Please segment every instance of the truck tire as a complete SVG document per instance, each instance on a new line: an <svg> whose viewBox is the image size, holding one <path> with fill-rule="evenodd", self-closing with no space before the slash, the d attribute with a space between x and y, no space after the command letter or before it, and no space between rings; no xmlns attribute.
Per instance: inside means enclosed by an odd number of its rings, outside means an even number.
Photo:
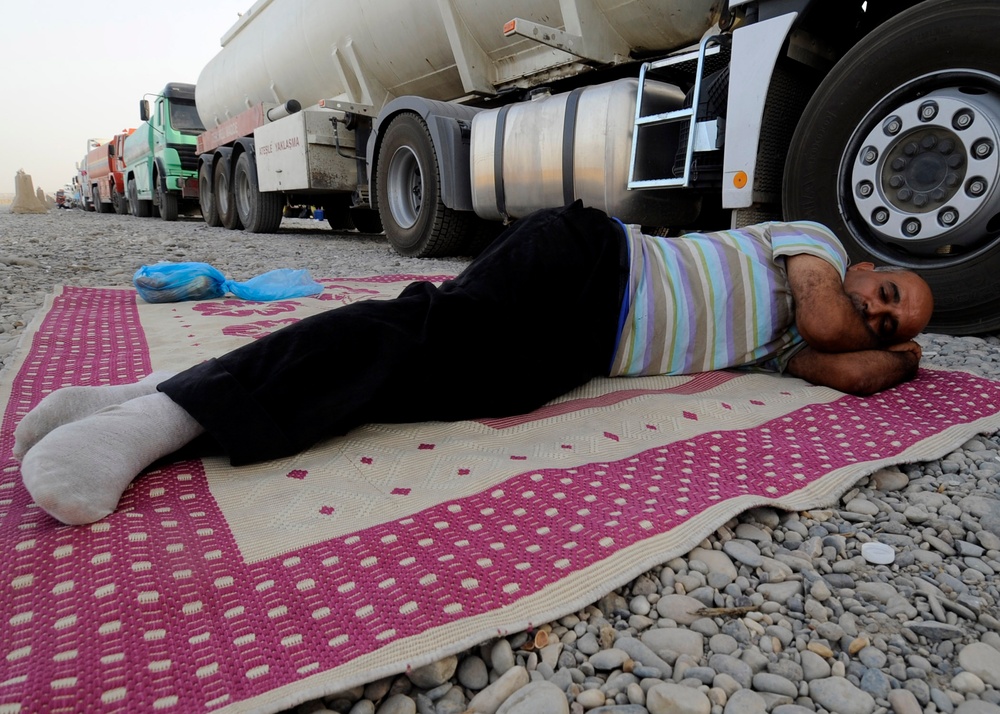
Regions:
<svg viewBox="0 0 1000 714"><path fill-rule="evenodd" d="M792 139L783 187L784 215L790 219L813 219L830 226L840 237L853 260L897 265L918 271L930 285L935 297L935 310L928 331L962 335L1000 329L1000 292L996 288L996 276L1000 271L1000 55L995 48L1000 32L1000 4L990 0L928 0L899 14L867 35L837 63L809 102Z"/></svg>
<svg viewBox="0 0 1000 714"><path fill-rule="evenodd" d="M157 189L157 200L160 216L165 221L171 222L178 220L179 212L179 200L177 194L167 190L160 184Z"/></svg>
<svg viewBox="0 0 1000 714"><path fill-rule="evenodd" d="M126 187L131 214L141 218L148 218L151 214L151 207L150 202L138 199L137 187L134 179L130 178L127 182Z"/></svg>
<svg viewBox="0 0 1000 714"><path fill-rule="evenodd" d="M350 194L335 194L326 198L323 202L322 207L324 211L324 216L331 229L337 231L349 231L356 228L351 213L351 206L352 202Z"/></svg>
<svg viewBox="0 0 1000 714"><path fill-rule="evenodd" d="M109 207L105 204L101 202L99 190L95 185L92 189L92 200L96 213L105 213L109 212Z"/></svg>
<svg viewBox="0 0 1000 714"><path fill-rule="evenodd" d="M259 188L256 171L249 153L245 152L239 156L235 167L232 192L237 214L245 230L252 233L275 233L280 225L284 203L283 194L271 192L262 193Z"/></svg>
<svg viewBox="0 0 1000 714"><path fill-rule="evenodd" d="M221 225L227 229L234 230L243 228L236 210L234 198L231 190L229 172L229 162L223 158L216 162L213 173L213 186L216 204Z"/></svg>
<svg viewBox="0 0 1000 714"><path fill-rule="evenodd" d="M211 166L206 162L202 162L199 168L199 202L202 214L206 224L212 227L218 227L222 225L217 208L213 188L211 172Z"/></svg>
<svg viewBox="0 0 1000 714"><path fill-rule="evenodd" d="M127 215L129 211L129 205L125 196L113 188L112 191L112 203L114 211L118 215Z"/></svg>
<svg viewBox="0 0 1000 714"><path fill-rule="evenodd" d="M469 227L471 212L456 211L445 206L441 199L440 172L431 137L424 122L415 114L403 113L393 119L385 132L377 160L377 202L382 224L390 244L401 255L412 257L438 257L453 254L465 238Z"/></svg>

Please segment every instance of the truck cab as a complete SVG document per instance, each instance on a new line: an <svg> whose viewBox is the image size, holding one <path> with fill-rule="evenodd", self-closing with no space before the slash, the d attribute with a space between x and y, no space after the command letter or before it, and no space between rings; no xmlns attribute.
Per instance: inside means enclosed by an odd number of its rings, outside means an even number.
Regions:
<svg viewBox="0 0 1000 714"><path fill-rule="evenodd" d="M180 214L194 210L198 204L197 160L196 147L198 135L205 130L195 107L193 84L170 83L154 98L140 101L140 117L142 124L124 141L122 156L125 166L125 184L130 213L141 217L158 216L169 221L176 220Z"/></svg>

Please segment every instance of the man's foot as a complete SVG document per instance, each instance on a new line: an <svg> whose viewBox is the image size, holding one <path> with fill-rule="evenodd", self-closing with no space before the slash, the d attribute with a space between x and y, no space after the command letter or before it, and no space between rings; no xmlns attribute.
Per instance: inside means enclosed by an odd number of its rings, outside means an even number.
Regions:
<svg viewBox="0 0 1000 714"><path fill-rule="evenodd" d="M23 417L15 429L13 453L15 458L22 460L27 452L48 433L61 426L88 416L106 407L122 403L138 397L155 393L157 385L174 375L167 372L155 372L136 383L92 387L88 386L65 387L49 394L27 414Z"/></svg>
<svg viewBox="0 0 1000 714"><path fill-rule="evenodd" d="M203 427L182 408L164 394L158 392L105 408L91 415L56 428L40 440L26 453L21 469L23 482L35 502L45 511L61 522L72 525L91 523L111 513L131 481L144 469L156 460L174 452L205 431Z"/></svg>

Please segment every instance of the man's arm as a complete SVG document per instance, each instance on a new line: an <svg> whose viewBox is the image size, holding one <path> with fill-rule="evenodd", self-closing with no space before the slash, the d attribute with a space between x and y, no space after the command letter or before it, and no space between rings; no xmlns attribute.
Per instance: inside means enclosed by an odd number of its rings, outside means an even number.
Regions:
<svg viewBox="0 0 1000 714"><path fill-rule="evenodd" d="M850 352L823 352L810 347L802 348L789 362L785 372L816 384L826 386L851 394L866 396L916 377L922 349L916 342L910 341L879 350L865 350Z"/></svg>
<svg viewBox="0 0 1000 714"><path fill-rule="evenodd" d="M876 336L865 322L864 318L844 290L841 276L835 267L821 258L806 254L786 257L786 273L794 301L796 327L807 344L820 352L835 353L874 349L881 347Z"/></svg>

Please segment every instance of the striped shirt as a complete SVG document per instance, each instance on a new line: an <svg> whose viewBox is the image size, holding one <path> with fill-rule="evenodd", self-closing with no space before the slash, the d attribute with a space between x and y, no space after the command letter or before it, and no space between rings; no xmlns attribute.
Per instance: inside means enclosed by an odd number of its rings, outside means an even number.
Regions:
<svg viewBox="0 0 1000 714"><path fill-rule="evenodd" d="M630 258L629 288L622 306L619 338L610 372L612 376L693 373L742 366L754 366L774 371L783 370L789 358L805 344L794 325L794 305L782 257L807 253L832 263L843 279L849 259L833 232L816 222L775 222L707 234L693 233L676 239L644 235L636 225L625 226Z"/></svg>

